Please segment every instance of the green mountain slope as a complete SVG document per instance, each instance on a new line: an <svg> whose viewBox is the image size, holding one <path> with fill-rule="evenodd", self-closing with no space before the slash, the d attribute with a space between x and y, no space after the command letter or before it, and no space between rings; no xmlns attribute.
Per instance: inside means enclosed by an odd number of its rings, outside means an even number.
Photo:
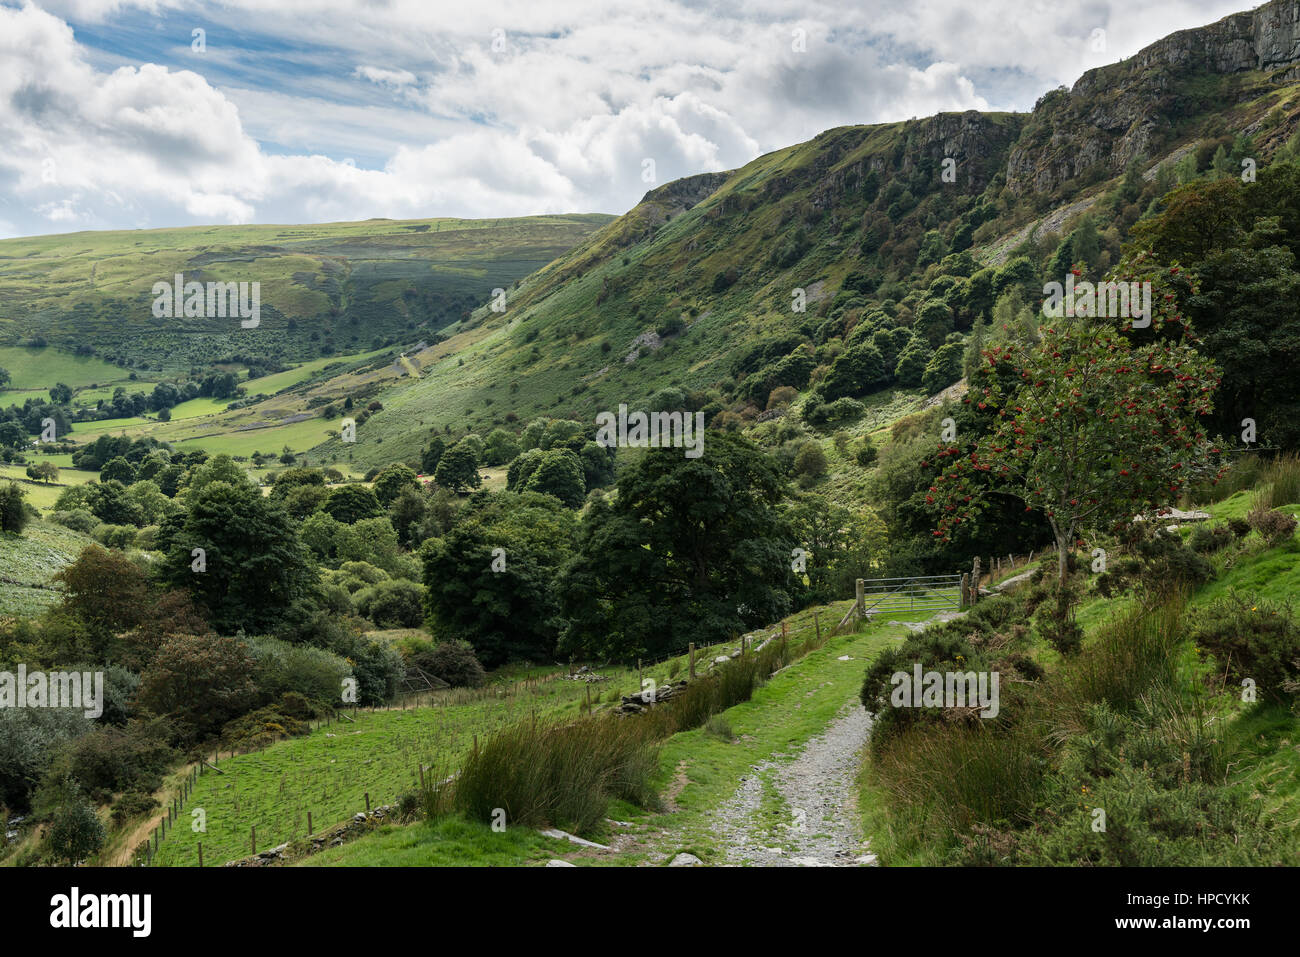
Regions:
<svg viewBox="0 0 1300 957"><path fill-rule="evenodd" d="M773 385L815 386L840 353L881 326L910 328L926 338L928 353L990 316L998 294L1017 284L1027 303L1035 296L1032 278L1086 214L1101 240L1091 265L1102 271L1115 260L1129 229L1172 185L1206 171L1235 176L1244 157L1261 166L1300 131L1300 38L1278 2L1203 28L1172 35L1123 62L1088 72L1071 89L1048 92L1030 114L945 114L909 122L832 129L805 143L762 156L738 171L685 178L652 191L636 206L512 289L504 313L482 307L447 328L447 357L389 392L351 454L366 464L415 457L431 429L484 430L545 414L585 420L622 402L642 406L659 389L678 387L711 417L730 410L742 426L760 420ZM922 383L893 378L894 355L888 355L884 377L864 391L914 389ZM1030 260L1030 272L996 272L1018 256ZM773 369L773 363L801 352L801 369Z"/></svg>

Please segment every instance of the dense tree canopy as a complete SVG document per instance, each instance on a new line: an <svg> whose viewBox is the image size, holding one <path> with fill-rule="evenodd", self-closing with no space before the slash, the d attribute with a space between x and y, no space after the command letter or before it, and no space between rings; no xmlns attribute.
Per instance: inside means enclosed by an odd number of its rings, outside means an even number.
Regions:
<svg viewBox="0 0 1300 957"><path fill-rule="evenodd" d="M711 643L781 617L788 611L794 580L790 557L797 542L777 509L787 489L772 460L747 440L729 434L709 433L701 458L687 459L679 449L652 449L619 479L615 504L593 503L583 520L576 557L565 570L558 587L564 595L570 627L565 646L595 654L616 654L626 658L684 650L688 642Z"/></svg>

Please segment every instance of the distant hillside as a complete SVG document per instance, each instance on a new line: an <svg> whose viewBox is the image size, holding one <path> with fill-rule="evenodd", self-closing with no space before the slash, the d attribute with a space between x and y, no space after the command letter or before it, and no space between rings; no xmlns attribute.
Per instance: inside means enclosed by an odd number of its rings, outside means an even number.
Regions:
<svg viewBox="0 0 1300 957"><path fill-rule="evenodd" d="M494 288L507 286L569 250L612 217L594 214L491 220L436 219L417 221L370 220L365 222L294 226L221 226L131 231L88 232L0 241L0 344L11 345L41 337L56 346L81 349L146 370L174 372L236 356L289 362L372 349L390 339L413 342L433 334L488 298ZM227 318L158 319L152 313L154 283L173 282L179 272L186 282L261 282L261 324L254 332Z"/></svg>

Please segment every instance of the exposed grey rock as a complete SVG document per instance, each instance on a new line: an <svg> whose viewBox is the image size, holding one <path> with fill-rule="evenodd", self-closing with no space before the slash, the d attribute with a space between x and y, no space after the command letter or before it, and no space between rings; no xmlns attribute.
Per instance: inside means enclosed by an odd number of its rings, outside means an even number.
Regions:
<svg viewBox="0 0 1300 957"><path fill-rule="evenodd" d="M671 861L669 865L671 867L704 866L704 862L699 858L692 854L685 852L680 852Z"/></svg>
<svg viewBox="0 0 1300 957"><path fill-rule="evenodd" d="M556 828L539 830L542 835L556 839L561 839L580 846L601 850L610 850L608 846L589 841L577 836Z"/></svg>

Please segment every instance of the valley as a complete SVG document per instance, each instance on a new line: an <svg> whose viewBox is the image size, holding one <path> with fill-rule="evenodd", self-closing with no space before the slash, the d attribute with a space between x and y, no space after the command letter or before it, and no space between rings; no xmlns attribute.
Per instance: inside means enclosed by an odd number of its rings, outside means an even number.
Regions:
<svg viewBox="0 0 1300 957"><path fill-rule="evenodd" d="M106 679L101 720L54 709L0 709L0 865L152 868L425 866L1268 867L1300 865L1300 396L1292 384L1300 352L1300 31L1293 1L1171 35L1042 96L1031 111L945 112L919 119L835 127L740 165L652 185L628 212L91 231L0 240L0 670L97 669ZM922 672L992 691L992 702L899 701L896 686Z"/></svg>

